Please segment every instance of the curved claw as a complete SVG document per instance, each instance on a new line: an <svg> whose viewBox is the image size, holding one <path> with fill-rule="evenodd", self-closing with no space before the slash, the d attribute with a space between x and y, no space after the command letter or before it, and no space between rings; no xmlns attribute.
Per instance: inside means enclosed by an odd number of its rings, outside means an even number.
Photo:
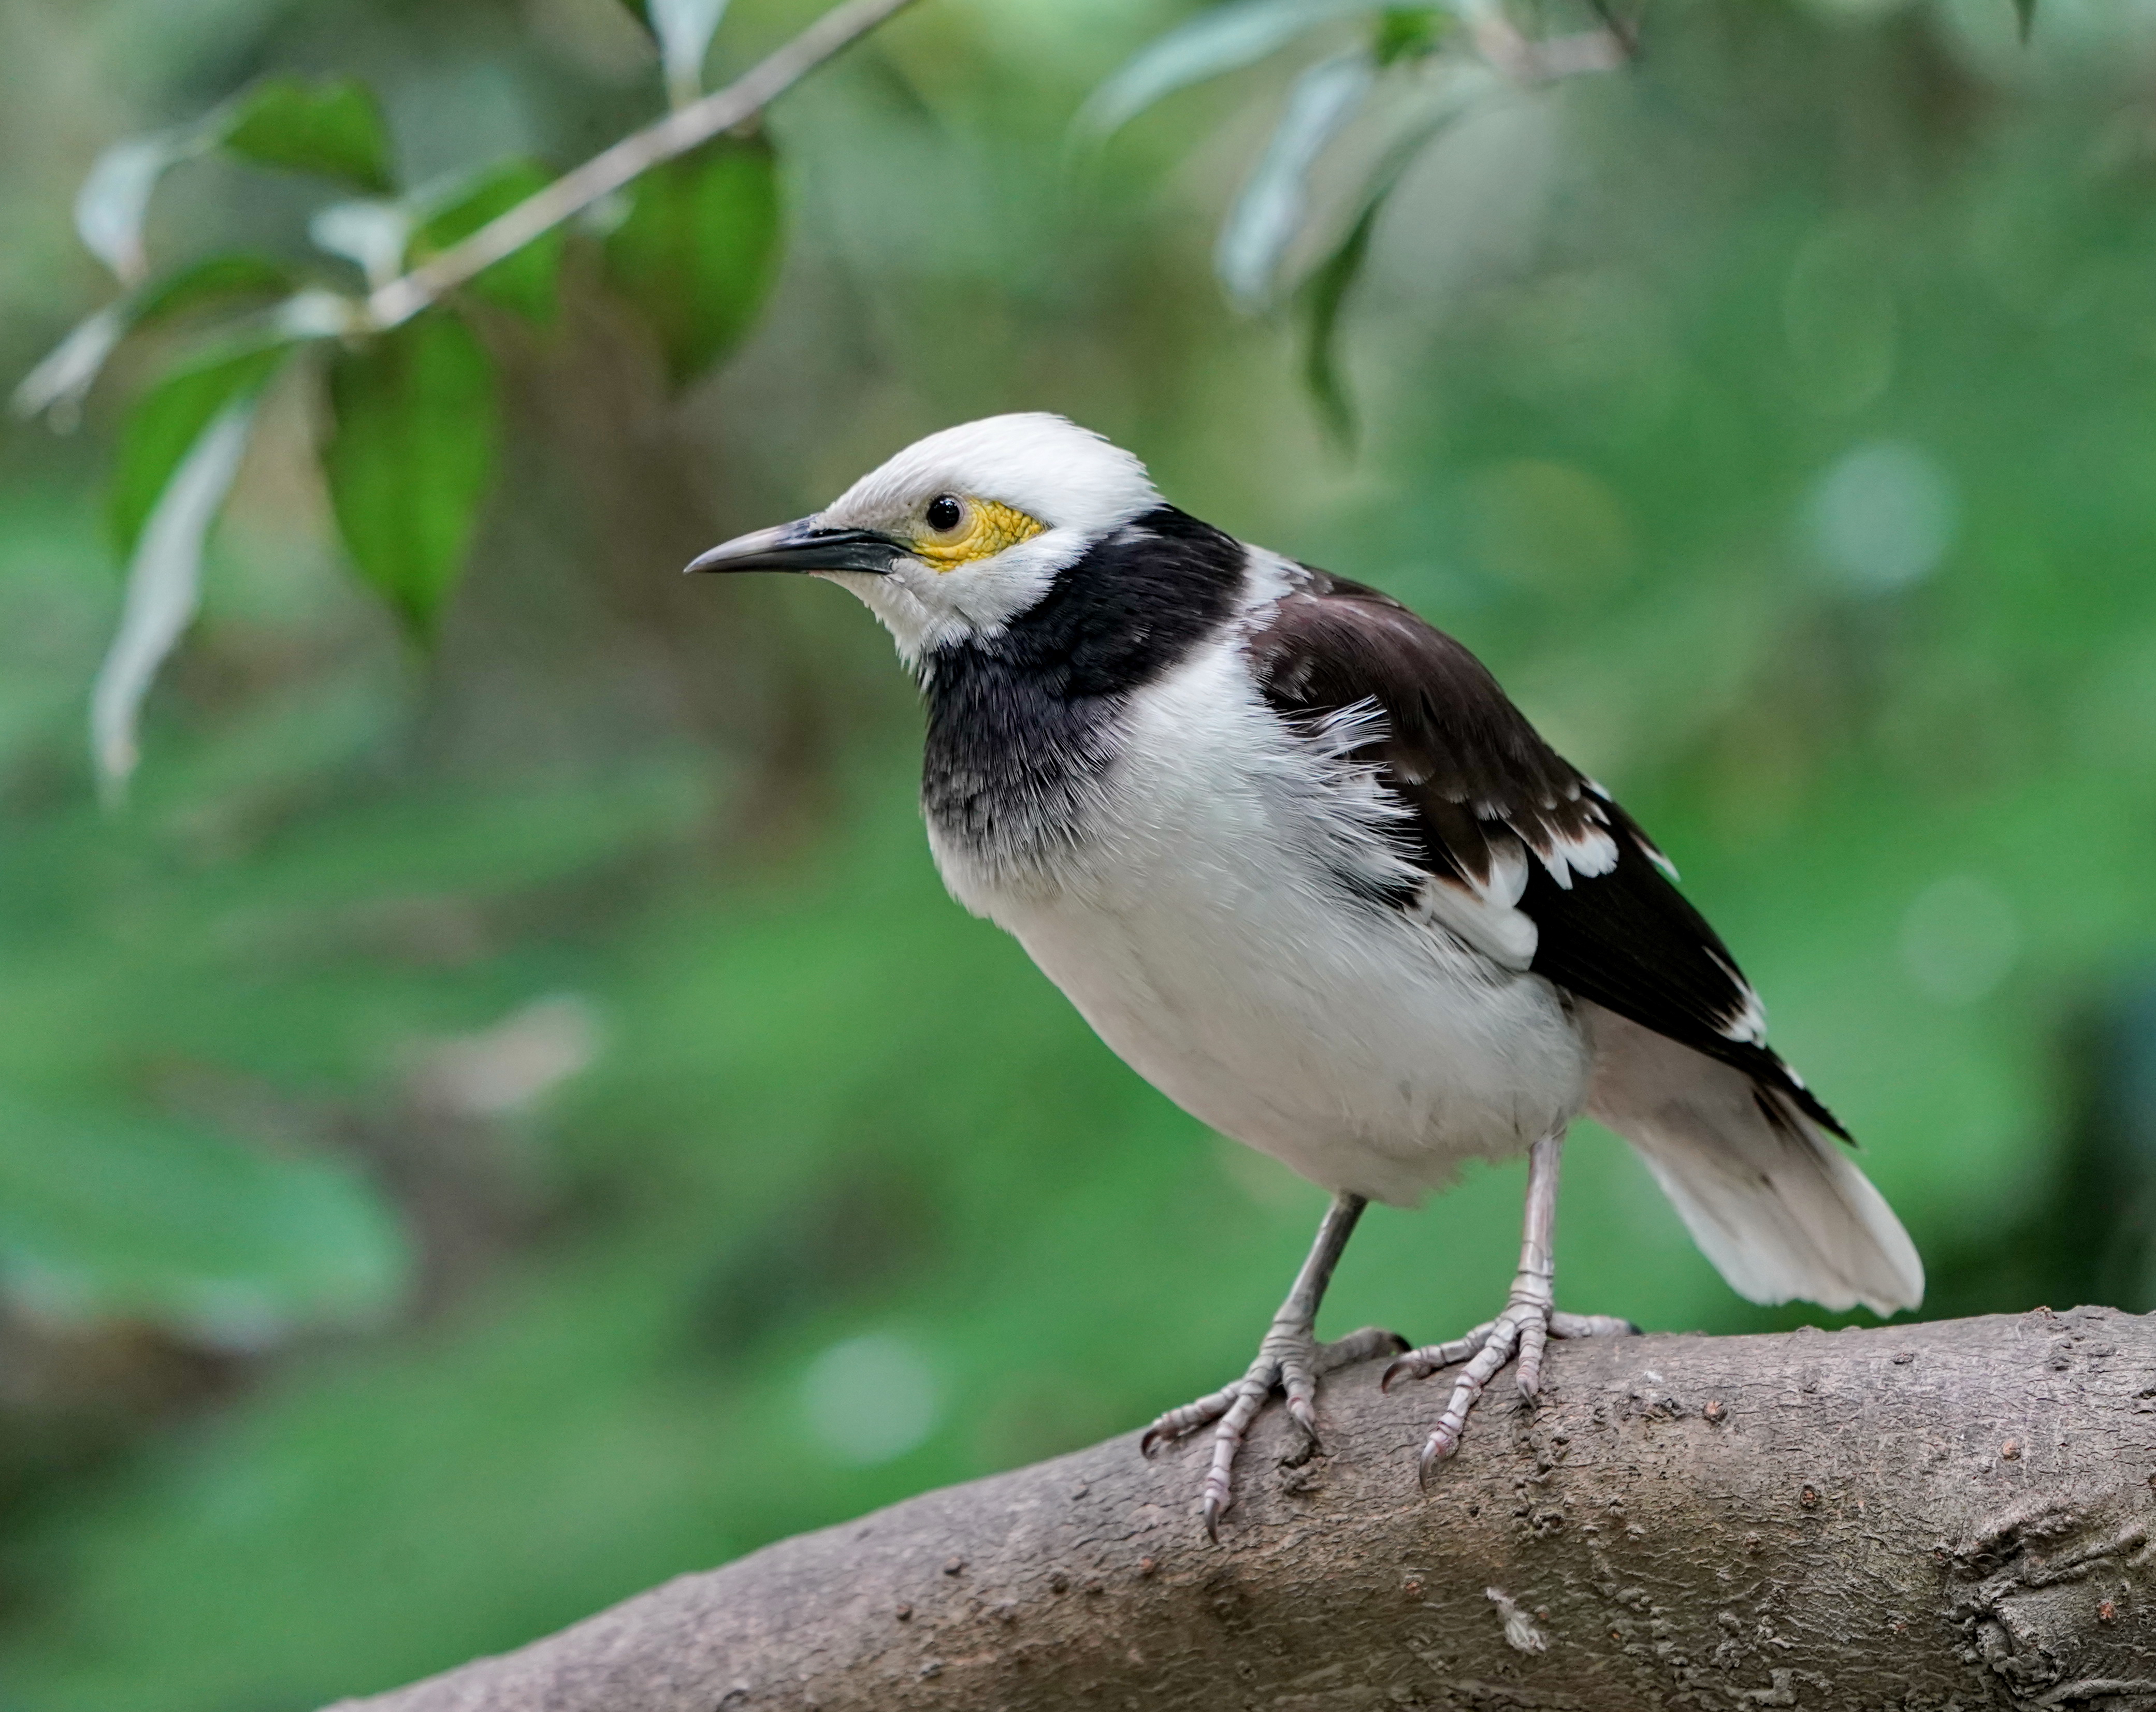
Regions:
<svg viewBox="0 0 2156 1712"><path fill-rule="evenodd" d="M1169 1438L1157 1424L1148 1428L1142 1437L1139 1448L1142 1456L1149 1460Z"/></svg>
<svg viewBox="0 0 2156 1712"><path fill-rule="evenodd" d="M1418 1487L1426 1493L1432 1472L1438 1463L1447 1459L1457 1451L1459 1440L1445 1433L1441 1428L1432 1433L1419 1458L1418 1469Z"/></svg>

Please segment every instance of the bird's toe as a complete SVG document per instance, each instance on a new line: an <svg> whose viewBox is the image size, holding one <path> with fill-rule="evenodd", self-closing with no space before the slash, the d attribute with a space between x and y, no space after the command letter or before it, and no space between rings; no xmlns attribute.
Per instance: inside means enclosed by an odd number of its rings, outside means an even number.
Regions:
<svg viewBox="0 0 2156 1712"><path fill-rule="evenodd" d="M1275 1395L1280 1396L1303 1442L1286 1462L1297 1466L1321 1452L1317 1396L1324 1377L1348 1366L1406 1348L1405 1340L1384 1328L1366 1327L1327 1344L1319 1344L1312 1334L1276 1325L1263 1343L1258 1357L1244 1376L1219 1392L1161 1415L1141 1438L1140 1448L1149 1458L1163 1447L1208 1425L1213 1428L1211 1449L1201 1489L1199 1515L1209 1538L1218 1540L1220 1521L1236 1503L1235 1464L1253 1422Z"/></svg>
<svg viewBox="0 0 2156 1712"><path fill-rule="evenodd" d="M1425 1442L1419 1462L1419 1479L1425 1485L1435 1464L1455 1453L1475 1405L1502 1367L1517 1357L1516 1385L1522 1401L1532 1401L1539 1393L1544 1352L1548 1340L1637 1333L1632 1323L1613 1316L1562 1314L1551 1310L1540 1300L1516 1295L1501 1316L1450 1342L1423 1346L1399 1355L1387 1369L1380 1384L1388 1392L1396 1379L1421 1379L1465 1362L1441 1416Z"/></svg>

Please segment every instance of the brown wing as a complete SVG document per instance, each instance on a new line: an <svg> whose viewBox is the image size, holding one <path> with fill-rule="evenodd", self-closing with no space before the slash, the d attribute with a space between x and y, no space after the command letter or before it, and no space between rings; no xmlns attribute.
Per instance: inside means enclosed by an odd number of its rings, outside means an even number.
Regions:
<svg viewBox="0 0 2156 1712"><path fill-rule="evenodd" d="M1765 1044L1761 1005L1719 936L1674 886L1666 863L1626 812L1547 745L1465 646L1378 591L1312 569L1306 587L1285 596L1247 643L1255 675L1270 706L1286 718L1311 724L1372 704L1383 716L1350 759L1374 769L1381 782L1409 811L1401 853L1435 887L1451 887L1486 902L1491 887L1533 923L1536 944L1528 966L1558 986L1677 1042L1743 1069L1836 1132L1847 1133ZM1390 901L1411 910L1427 901L1420 887Z"/></svg>

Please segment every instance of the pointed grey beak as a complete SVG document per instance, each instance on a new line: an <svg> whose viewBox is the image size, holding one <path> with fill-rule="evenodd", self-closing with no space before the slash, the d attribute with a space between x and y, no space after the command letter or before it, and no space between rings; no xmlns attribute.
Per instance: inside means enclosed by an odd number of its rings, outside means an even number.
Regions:
<svg viewBox="0 0 2156 1712"><path fill-rule="evenodd" d="M850 571L883 574L907 551L904 544L874 531L823 526L812 517L742 536L706 551L685 567L689 572L766 571L801 572Z"/></svg>

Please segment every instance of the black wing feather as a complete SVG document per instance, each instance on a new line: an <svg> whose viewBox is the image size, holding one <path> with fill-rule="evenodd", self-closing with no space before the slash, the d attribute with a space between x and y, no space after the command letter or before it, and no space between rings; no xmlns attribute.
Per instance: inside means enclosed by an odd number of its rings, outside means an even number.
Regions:
<svg viewBox="0 0 2156 1712"><path fill-rule="evenodd" d="M1411 812L1405 856L1434 881L1480 884L1490 879L1502 849L1522 846L1528 854L1527 885L1517 905L1535 922L1538 940L1530 967L1560 987L1739 1069L1845 1139L1847 1133L1777 1055L1740 1028L1758 1002L1724 943L1666 876L1651 843L1627 813L1548 746L1471 651L1382 592L1306 566L1307 584L1282 597L1248 643L1255 673L1270 705L1286 718L1307 722L1373 702L1384 715L1368 741L1353 752ZM1544 858L1604 836L1614 844L1615 865L1598 876L1572 871L1562 884ZM1763 1096L1763 1108L1779 1118L1774 1100Z"/></svg>

